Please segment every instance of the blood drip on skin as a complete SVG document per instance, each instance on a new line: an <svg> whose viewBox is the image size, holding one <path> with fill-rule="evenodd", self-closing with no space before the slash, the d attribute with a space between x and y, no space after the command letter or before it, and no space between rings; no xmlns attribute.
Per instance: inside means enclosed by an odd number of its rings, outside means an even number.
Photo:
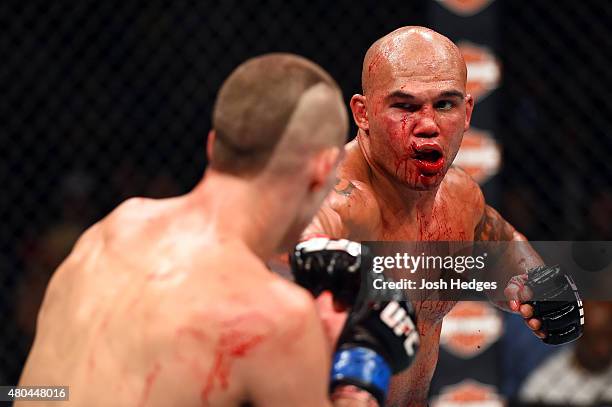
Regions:
<svg viewBox="0 0 612 407"><path fill-rule="evenodd" d="M368 67L368 77L371 77L373 69L376 67L381 60L383 56L381 53L378 53L371 62Z"/></svg>
<svg viewBox="0 0 612 407"><path fill-rule="evenodd" d="M412 185L425 187L432 184L434 181L434 177L428 177L419 173L418 170L412 171L414 172L409 172L409 162L410 158L396 158L395 163L395 175L402 180Z"/></svg>
<svg viewBox="0 0 612 407"><path fill-rule="evenodd" d="M395 161L395 174L398 178L405 179L406 177L407 171L408 159L404 158L397 158ZM404 166L403 177L401 169L403 165Z"/></svg>
<svg viewBox="0 0 612 407"><path fill-rule="evenodd" d="M93 340L90 353L88 358L88 362L89 374L95 369L96 365L95 358L98 352L97 349L99 340L103 337L103 332L107 329L111 319L112 313L112 309L105 313L104 317L98 328L96 333L93 334Z"/></svg>
<svg viewBox="0 0 612 407"><path fill-rule="evenodd" d="M419 232L419 239L420 241L425 240L424 237L424 227L425 229L424 221L424 217L420 211L417 211L417 225Z"/></svg>
<svg viewBox="0 0 612 407"><path fill-rule="evenodd" d="M161 370L161 366L159 362L156 362L152 369L150 370L145 379L145 384L139 406L144 406L148 399L153 385L159 374Z"/></svg>
<svg viewBox="0 0 612 407"><path fill-rule="evenodd" d="M456 230L453 226L452 222L449 222L450 218L450 214L448 212L448 205L446 201L440 200L435 206L431 213L431 217L428 220L423 213L419 211L417 213L417 225L419 232L419 240L424 241L458 240L463 241L468 240L466 232L463 230Z"/></svg>
<svg viewBox="0 0 612 407"><path fill-rule="evenodd" d="M395 161L395 173L396 177L404 181L413 181L408 179L409 171L408 167L410 158L403 156L397 156L396 154Z"/></svg>
<svg viewBox="0 0 612 407"><path fill-rule="evenodd" d="M219 338L215 349L213 365L208 374L201 392L202 405L208 406L211 393L216 389L227 390L229 383L229 377L232 365L235 359L244 358L264 340L264 335L251 332L246 332L238 327L249 322L246 317L240 317L226 324L224 331Z"/></svg>
<svg viewBox="0 0 612 407"><path fill-rule="evenodd" d="M404 115L401 119L402 125L401 124L402 134L406 134L406 128L408 124L408 115Z"/></svg>
<svg viewBox="0 0 612 407"><path fill-rule="evenodd" d="M229 376L233 359L244 357L264 339L261 335L247 336L241 337L240 333L236 332L232 332L222 336L215 352L215 356L213 366L207 377L206 383L201 393L201 398L204 405L208 405L208 400L211 393L216 387L216 382L220 389L225 390L229 387Z"/></svg>
<svg viewBox="0 0 612 407"><path fill-rule="evenodd" d="M441 321L444 316L454 307L457 301L427 300L417 302L416 306L415 306L418 324L417 325L418 330L424 335L431 329L433 325Z"/></svg>

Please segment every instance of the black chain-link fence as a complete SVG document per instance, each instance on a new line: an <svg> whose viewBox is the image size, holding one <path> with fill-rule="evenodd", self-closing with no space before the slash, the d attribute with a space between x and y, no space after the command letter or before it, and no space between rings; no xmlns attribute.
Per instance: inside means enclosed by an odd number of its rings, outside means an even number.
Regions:
<svg viewBox="0 0 612 407"><path fill-rule="evenodd" d="M346 98L359 91L362 56L373 41L397 27L410 24L427 25L428 1L312 1L299 3L276 0L256 2L224 1L29 1L0 3L0 115L2 126L2 204L0 298L0 383L16 383L32 337L37 309L50 274L66 255L80 232L125 198L137 195L160 197L186 192L195 184L205 167L204 141L209 128L211 108L218 86L234 67L250 56L273 51L288 51L303 55L324 66L339 82ZM495 180L501 186L500 211L532 239L611 239L612 107L607 98L612 93L612 11L607 2L530 0L502 2L499 18L504 85L499 90L499 117L504 166Z"/></svg>
<svg viewBox="0 0 612 407"><path fill-rule="evenodd" d="M554 1L537 0L526 2L506 2L500 24L503 35L502 53L504 82L501 105L499 109L502 127L500 133L505 163L500 178L506 195L501 210L532 239L551 240L612 240L612 108L609 100L612 84L612 7L606 1Z"/></svg>

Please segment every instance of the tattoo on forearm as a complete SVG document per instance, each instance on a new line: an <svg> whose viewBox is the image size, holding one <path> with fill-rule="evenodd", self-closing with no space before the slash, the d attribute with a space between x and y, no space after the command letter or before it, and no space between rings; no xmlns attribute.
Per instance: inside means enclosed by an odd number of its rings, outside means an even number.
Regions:
<svg viewBox="0 0 612 407"><path fill-rule="evenodd" d="M484 241L509 241L513 239L514 233L514 228L495 210L489 206L485 206L485 212L475 231L475 240Z"/></svg>
<svg viewBox="0 0 612 407"><path fill-rule="evenodd" d="M343 179L337 179L334 189L335 192L341 195L345 196L349 196L355 187L350 181Z"/></svg>

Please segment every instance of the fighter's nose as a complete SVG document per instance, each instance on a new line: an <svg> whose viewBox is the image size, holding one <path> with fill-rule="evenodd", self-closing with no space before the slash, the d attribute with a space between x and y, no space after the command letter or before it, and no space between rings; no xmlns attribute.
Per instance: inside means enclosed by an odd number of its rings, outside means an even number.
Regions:
<svg viewBox="0 0 612 407"><path fill-rule="evenodd" d="M418 113L417 112L418 116L414 119L416 120L413 132L415 136L423 138L431 138L439 136L439 128L436 122L435 117L435 111L432 106L426 104L425 106L424 104Z"/></svg>
<svg viewBox="0 0 612 407"><path fill-rule="evenodd" d="M433 118L427 117L422 117L417 123L414 128L414 135L418 137L425 138L431 138L439 136L439 129Z"/></svg>

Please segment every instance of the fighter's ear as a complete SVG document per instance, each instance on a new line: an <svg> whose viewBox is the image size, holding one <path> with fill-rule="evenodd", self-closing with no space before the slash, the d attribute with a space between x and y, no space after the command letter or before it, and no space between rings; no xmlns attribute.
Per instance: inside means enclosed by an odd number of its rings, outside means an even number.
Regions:
<svg viewBox="0 0 612 407"><path fill-rule="evenodd" d="M331 188L333 186L333 182L336 178L336 168L341 158L342 148L335 146L326 148L315 155L314 159L312 162L312 173L310 185L310 190L316 190L325 187Z"/></svg>
<svg viewBox="0 0 612 407"><path fill-rule="evenodd" d="M216 136L216 133L214 129L211 129L208 134L208 137L206 145L206 151L208 162L211 162L213 157L213 149Z"/></svg>
<svg viewBox="0 0 612 407"><path fill-rule="evenodd" d="M356 94L351 97L350 106L355 124L364 132L369 135L369 123L367 115L366 98L364 95Z"/></svg>
<svg viewBox="0 0 612 407"><path fill-rule="evenodd" d="M466 117L464 127L464 131L467 131L469 128L474 105L474 99L471 94L467 94L465 98L466 112Z"/></svg>

